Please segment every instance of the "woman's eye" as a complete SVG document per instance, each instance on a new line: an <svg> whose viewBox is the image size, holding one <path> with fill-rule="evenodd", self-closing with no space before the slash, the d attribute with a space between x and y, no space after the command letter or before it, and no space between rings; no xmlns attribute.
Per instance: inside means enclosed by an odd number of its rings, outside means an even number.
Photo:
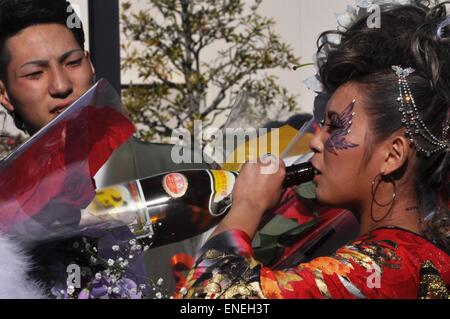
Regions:
<svg viewBox="0 0 450 319"><path fill-rule="evenodd" d="M332 122L330 122L325 125L327 126L329 131L332 131L340 129L341 127L340 123Z"/></svg>

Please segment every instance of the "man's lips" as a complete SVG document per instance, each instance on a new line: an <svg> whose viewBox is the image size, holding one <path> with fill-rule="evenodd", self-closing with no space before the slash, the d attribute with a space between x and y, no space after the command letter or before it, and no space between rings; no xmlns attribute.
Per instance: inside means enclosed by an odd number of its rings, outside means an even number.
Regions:
<svg viewBox="0 0 450 319"><path fill-rule="evenodd" d="M62 104L60 104L52 108L50 112L52 114L59 114L61 113L74 102L72 101L67 102Z"/></svg>

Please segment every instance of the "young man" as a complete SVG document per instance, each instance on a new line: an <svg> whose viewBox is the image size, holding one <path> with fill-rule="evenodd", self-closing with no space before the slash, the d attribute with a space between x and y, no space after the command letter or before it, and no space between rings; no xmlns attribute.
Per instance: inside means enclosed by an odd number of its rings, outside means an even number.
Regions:
<svg viewBox="0 0 450 319"><path fill-rule="evenodd" d="M64 0L0 0L0 102L14 119L16 126L32 135L56 117L90 88L95 83L95 69L84 46L85 38L82 27L68 28L68 21L73 19L74 11L69 9L70 3ZM185 168L189 166L176 166L170 159L170 146L156 144L144 145L133 138L121 148L115 152L103 171L104 175L97 184L99 187L140 178L171 170ZM149 251L146 258L146 265L151 275L151 279L156 280L160 277L166 279L166 284L171 291L175 286L170 266L170 257L177 253L194 254L198 240L192 239L179 244L170 245ZM2 246L0 246L0 256L2 256ZM0 288L0 298L2 293Z"/></svg>
<svg viewBox="0 0 450 319"><path fill-rule="evenodd" d="M89 54L84 50L84 34L82 28L69 29L66 25L71 13L67 9L69 4L65 1L51 1L47 0L27 1L8 0L1 1L0 28L0 102L13 117L17 126L33 134L44 126L84 93L93 85L95 78L95 70L89 58Z"/></svg>

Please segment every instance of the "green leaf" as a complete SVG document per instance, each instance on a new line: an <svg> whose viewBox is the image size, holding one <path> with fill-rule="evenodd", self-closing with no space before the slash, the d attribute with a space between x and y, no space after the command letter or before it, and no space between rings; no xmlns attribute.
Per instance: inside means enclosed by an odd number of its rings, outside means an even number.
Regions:
<svg viewBox="0 0 450 319"><path fill-rule="evenodd" d="M286 218L280 215L277 215L261 229L259 233L262 234L270 236L279 236L284 233L289 232L297 228L300 225L295 221L290 219L286 219Z"/></svg>
<svg viewBox="0 0 450 319"><path fill-rule="evenodd" d="M308 199L315 199L316 197L315 191L315 187L314 183L310 182L308 183L306 183L302 184L295 188L296 192L302 197Z"/></svg>
<svg viewBox="0 0 450 319"><path fill-rule="evenodd" d="M256 258L258 260L264 264L269 266L276 262L282 255L286 246L289 246L295 243L301 235L308 231L316 225L318 219L315 219L307 223L299 225L295 220L288 219L282 216L277 215L256 234L252 243L253 250Z"/></svg>

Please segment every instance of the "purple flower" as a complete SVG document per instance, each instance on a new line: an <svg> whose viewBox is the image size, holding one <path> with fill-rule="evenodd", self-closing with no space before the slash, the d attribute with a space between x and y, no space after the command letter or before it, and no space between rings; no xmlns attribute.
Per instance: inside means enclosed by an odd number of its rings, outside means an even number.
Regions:
<svg viewBox="0 0 450 319"><path fill-rule="evenodd" d="M90 299L91 293L90 295L90 291L86 288L84 289L79 293L78 298L79 299Z"/></svg>

